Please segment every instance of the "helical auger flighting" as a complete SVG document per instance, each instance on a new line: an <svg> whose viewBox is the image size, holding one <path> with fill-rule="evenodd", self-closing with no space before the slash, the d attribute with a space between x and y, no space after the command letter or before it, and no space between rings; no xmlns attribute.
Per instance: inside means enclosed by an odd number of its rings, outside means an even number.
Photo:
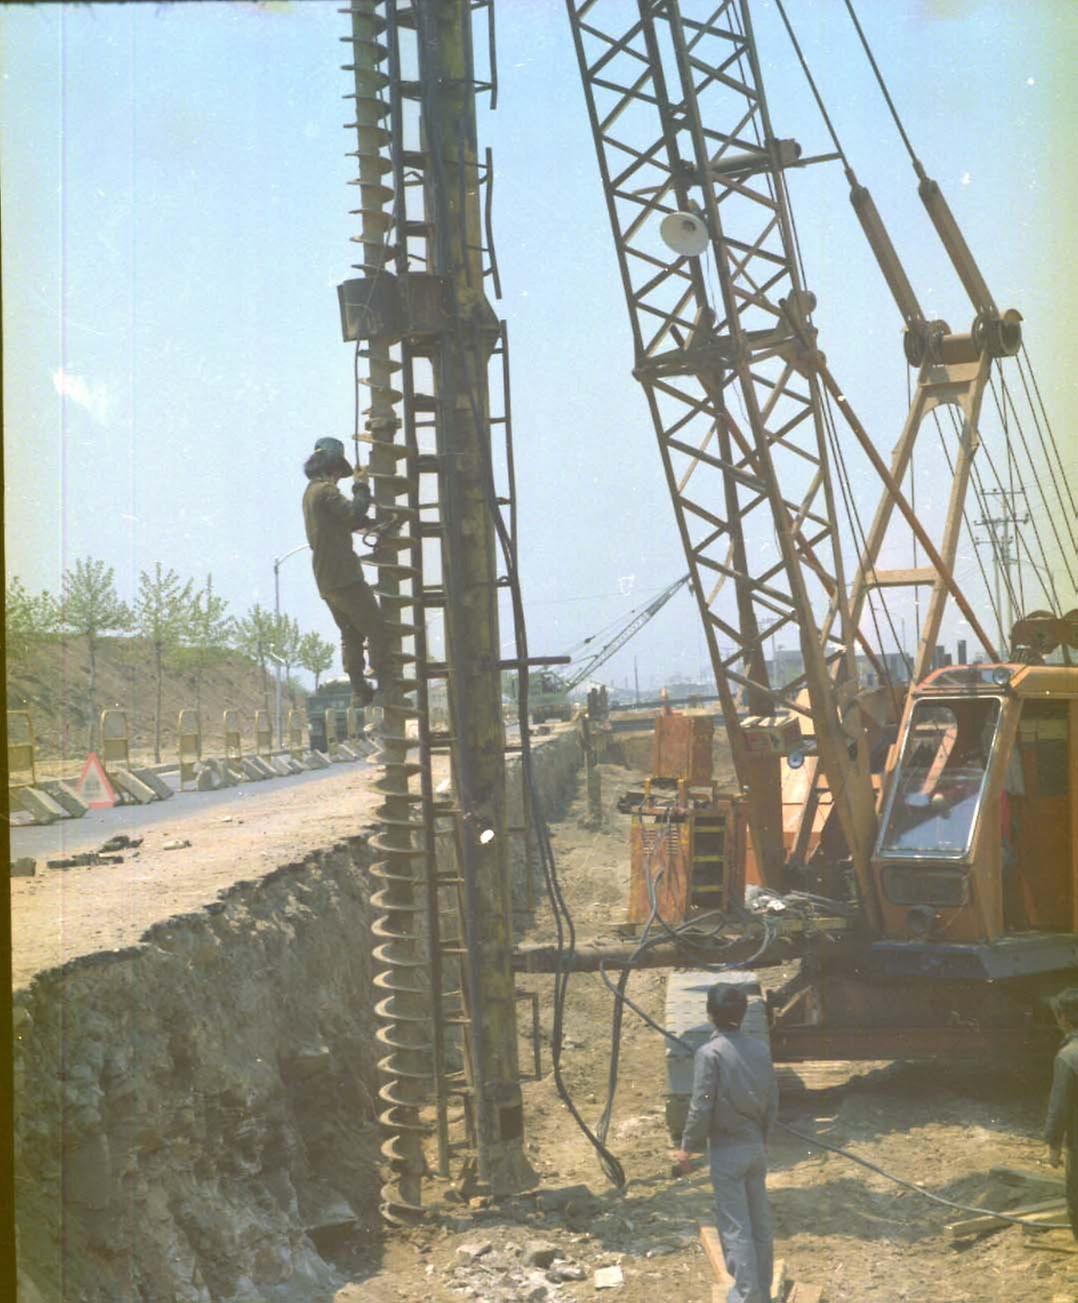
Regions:
<svg viewBox="0 0 1078 1303"><path fill-rule="evenodd" d="M381 1213L388 1222L407 1223L421 1215L422 1141L428 1128L420 1121L420 1109L431 1079L429 1031L430 986L427 955L422 930L426 904L416 864L424 856L420 811L421 793L412 788L421 766L408 760L408 751L418 745L407 728L418 712L411 698L417 684L406 676L415 658L403 646L415 629L402 619L418 578L410 566L400 564L398 549L411 546L407 513L403 530L380 545L377 592L385 616L396 683L383 686L384 701L378 760L385 769L374 785L383 798L376 814L380 825L370 844L377 857L370 871L380 884L370 900L377 914L373 923L377 1028L379 1048L379 1121L383 1129L382 1155L390 1172L381 1189ZM391 268L394 190L385 180L394 167L389 156L391 104L381 94L388 88L387 0L353 0L343 12L350 17L353 58L355 122L359 201L360 234L351 238L363 247L359 271L372 285ZM358 351L368 375L359 381L369 392L366 427L371 439L369 463L375 507L381 515L394 510L408 470L397 411L401 395L394 386L394 375L400 368L387 339L372 338Z"/></svg>

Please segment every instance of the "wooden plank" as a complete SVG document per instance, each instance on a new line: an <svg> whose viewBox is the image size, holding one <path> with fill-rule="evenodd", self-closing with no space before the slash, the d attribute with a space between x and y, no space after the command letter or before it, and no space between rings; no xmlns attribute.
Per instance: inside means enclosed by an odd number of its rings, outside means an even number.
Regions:
<svg viewBox="0 0 1078 1303"><path fill-rule="evenodd" d="M1059 1196L1042 1202L1005 1210L1009 1217L1020 1217L1034 1224L1040 1221L1054 1221L1057 1214L1064 1213L1065 1204L1063 1197ZM948 1225L947 1229L951 1238L955 1239L996 1229L1011 1224L1007 1220L989 1212L982 1216L969 1218Z"/></svg>
<svg viewBox="0 0 1078 1303"><path fill-rule="evenodd" d="M1063 1188L1064 1184L1063 1176L1050 1170L1037 1172L1030 1170L1001 1167L994 1167L989 1170L989 1175L1012 1185L1032 1184Z"/></svg>
<svg viewBox="0 0 1078 1303"><path fill-rule="evenodd" d="M795 1281L786 1303L823 1303L823 1294L822 1287L801 1282Z"/></svg>
<svg viewBox="0 0 1078 1303"><path fill-rule="evenodd" d="M727 1272L721 1242L716 1228L712 1226L700 1226L700 1240L718 1286L728 1289L734 1284Z"/></svg>

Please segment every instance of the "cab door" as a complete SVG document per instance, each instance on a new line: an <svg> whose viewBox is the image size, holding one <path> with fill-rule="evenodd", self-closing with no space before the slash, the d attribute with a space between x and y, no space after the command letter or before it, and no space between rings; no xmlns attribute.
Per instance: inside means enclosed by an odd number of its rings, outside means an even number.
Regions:
<svg viewBox="0 0 1078 1303"><path fill-rule="evenodd" d="M1070 930L1074 926L1075 900L1073 851L1075 834L1072 789L1074 762L1074 703L1067 700L1025 700L1022 704L1016 739L1016 755L1008 767L1001 803L1002 863L1006 924L1010 930Z"/></svg>

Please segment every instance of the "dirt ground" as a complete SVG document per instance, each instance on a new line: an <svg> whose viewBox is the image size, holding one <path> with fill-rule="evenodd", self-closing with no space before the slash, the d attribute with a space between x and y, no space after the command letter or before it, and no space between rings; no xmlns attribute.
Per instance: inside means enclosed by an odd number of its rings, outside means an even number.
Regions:
<svg viewBox="0 0 1078 1303"><path fill-rule="evenodd" d="M145 828L134 826L139 811L132 806L132 827L121 830L143 841L135 850L123 852L124 863L58 870L46 868L41 858L35 876L11 878L14 988L25 985L35 973L86 954L133 945L152 924L202 907L224 888L352 836L372 821L377 796L368 783L373 771L364 765L346 764L318 781L290 787L287 778L236 790L232 800L203 810L199 794L180 794L160 810L164 821ZM95 847L118 829L99 830L92 811L85 819L63 825L66 854ZM168 842L190 841L190 848L164 849Z"/></svg>
<svg viewBox="0 0 1078 1303"><path fill-rule="evenodd" d="M543 1012L542 1079L524 1084L527 1154L539 1179L535 1189L489 1206L472 1206L433 1178L425 1191L431 1217L414 1230L320 1247L351 1282L335 1292L336 1303L393 1303L397 1300L578 1303L598 1297L621 1303L710 1299L710 1274L697 1242L697 1227L710 1218L710 1187L703 1169L686 1179L670 1178L670 1144L664 1124L664 1050L654 1032L627 1013L622 1040L619 1084L609 1142L628 1174L625 1189L614 1189L557 1095L549 1071L550 977L528 976L520 986L539 991ZM772 1146L770 1188L778 1252L795 1278L821 1286L828 1301L922 1300L926 1303L1078 1303L1078 1257L1066 1232L1036 1236L1016 1226L955 1245L945 1231L952 1214L834 1154L780 1132ZM374 805L366 767L346 766L317 784L288 790L287 781L238 794L233 805L200 814L194 806L146 832L139 854L112 868L45 870L36 878L12 879L16 987L36 972L82 954L132 945L151 923L200 908L221 889L360 832ZM845 1148L935 1193L982 1207L1003 1208L1041 1198L991 1175L994 1168L1022 1169L1050 1178L1039 1137L1045 1089L939 1064L850 1072L841 1088L786 1096L780 1116L799 1130ZM624 917L628 872L628 819L613 808L619 793L638 782L640 775L609 764L602 767L605 825L597 831L585 828L582 790L552 830L562 883L582 937L608 936ZM612 999L598 975L580 974L570 980L563 1063L567 1084L586 1119L593 1124L604 1106ZM660 970L635 974L629 992L654 1016L661 1016L665 977ZM594 1272L619 1265L624 1283L597 1291ZM541 908L526 940L550 939L550 913ZM192 849L164 850L166 840L190 839ZM521 1063L530 1063L530 1047L522 1040Z"/></svg>
<svg viewBox="0 0 1078 1303"><path fill-rule="evenodd" d="M619 1192L605 1178L591 1148L556 1095L545 1042L542 1080L525 1085L527 1153L540 1179L538 1190L491 1207L469 1208L432 1182L427 1195L434 1205L429 1224L386 1240L377 1267L353 1259L354 1283L341 1290L335 1303L387 1303L391 1300L610 1300L614 1303L654 1303L655 1297L708 1301L711 1276L697 1240L697 1227L710 1219L710 1186L703 1168L687 1179L670 1178L670 1143L664 1126L664 1053L656 1034L628 1013L622 1038L621 1073L609 1143L627 1170L628 1184ZM945 1226L958 1216L842 1158L779 1131L771 1148L769 1186L779 1255L794 1278L822 1287L828 1302L920 1300L926 1303L1061 1303L1078 1299L1078 1260L1066 1231L1036 1235L1016 1226L955 1244ZM928 1190L974 1206L1000 1209L1046 1197L1042 1189L1023 1189L990 1174L993 1168L1021 1169L1051 1179L1039 1137L1045 1091L1004 1078L934 1063L849 1071L841 1088L784 1095L780 1117L800 1131L841 1146ZM603 766L605 827L596 833L582 828L582 795L553 830L563 887L582 935L602 934L625 916L629 819L612 809L618 794L638 777L622 768ZM604 1106L612 999L597 975L584 974L570 981L563 1066L567 1083L585 1118L593 1125ZM659 970L634 975L629 992L654 1016L661 1015L665 977ZM596 1269L620 1263L624 1284L602 1291L593 1283ZM550 978L521 978L522 986L540 991L546 1030L550 1020ZM528 940L549 939L549 915L540 914ZM558 1252L551 1268L528 1263L542 1257L537 1241Z"/></svg>

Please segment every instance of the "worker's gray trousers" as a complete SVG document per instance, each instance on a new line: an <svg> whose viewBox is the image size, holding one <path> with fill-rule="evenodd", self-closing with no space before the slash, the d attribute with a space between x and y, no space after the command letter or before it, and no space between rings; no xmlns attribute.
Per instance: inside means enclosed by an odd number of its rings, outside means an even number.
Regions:
<svg viewBox="0 0 1078 1303"><path fill-rule="evenodd" d="M712 1137L710 1152L710 1173L715 1196L717 1225L728 1273L734 1282L727 1296L728 1303L769 1303L773 1268L773 1247L771 1217L766 1194L766 1150L761 1142L724 1142Z"/></svg>

